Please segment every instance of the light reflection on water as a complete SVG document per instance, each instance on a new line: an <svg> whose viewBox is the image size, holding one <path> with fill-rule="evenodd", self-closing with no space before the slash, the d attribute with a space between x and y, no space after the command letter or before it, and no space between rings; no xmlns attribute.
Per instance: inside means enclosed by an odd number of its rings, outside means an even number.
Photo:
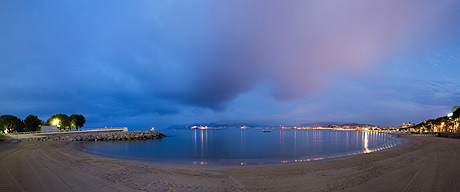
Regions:
<svg viewBox="0 0 460 192"><path fill-rule="evenodd" d="M230 164L234 165L287 163L300 162L306 162L373 152L393 147L401 142L387 134L372 132L344 131L332 130L309 130L287 129L271 129L271 132L264 132L260 129L250 128L246 129L191 130L163 130L162 132L170 137L154 140L130 141L110 141L82 142L82 147L88 152L146 160L166 162L205 164Z"/></svg>

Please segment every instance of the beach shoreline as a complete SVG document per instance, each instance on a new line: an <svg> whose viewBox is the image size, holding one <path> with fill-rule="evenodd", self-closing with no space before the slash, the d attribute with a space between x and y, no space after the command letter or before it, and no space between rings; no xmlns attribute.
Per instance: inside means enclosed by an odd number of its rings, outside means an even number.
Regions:
<svg viewBox="0 0 460 192"><path fill-rule="evenodd" d="M83 144L80 143L91 142L93 141L77 141L75 142L66 142L66 145L63 145L68 149L86 155L108 159L126 161L136 163L158 166L183 167L191 167L207 169L233 168L244 167L256 167L284 165L307 163L314 163L331 161L342 160L352 158L359 155L368 154L369 152L362 151L350 154L327 157L317 160L306 161L300 162L301 161L295 162L295 160L290 160L285 163L280 163L281 160L285 160L287 159L268 159L273 161L268 162L263 160L258 164L245 164L229 163L225 160L220 162L221 161L208 162L204 164L200 164L198 160L187 160L179 161L173 160L168 162L167 160L163 159L154 159L120 156L94 152L86 151ZM391 150L407 143L411 141L406 138L397 138L399 141L397 145L388 148L376 150L369 153L372 153L384 150L386 151ZM245 161L245 159L235 159L237 160L232 160L229 162L234 162ZM257 162L254 159L253 162ZM276 160L278 162L273 163Z"/></svg>
<svg viewBox="0 0 460 192"><path fill-rule="evenodd" d="M167 190L182 191L298 191L418 191L422 189L432 191L451 191L460 190L459 176L460 168L456 165L460 164L460 140L434 137L424 137L402 136L407 142L394 148L361 155L315 162L303 163L237 166L197 166L147 162L92 155L72 150L65 146L69 142L27 141L16 142L8 141L0 142L0 176L0 191L138 191L163 191Z"/></svg>

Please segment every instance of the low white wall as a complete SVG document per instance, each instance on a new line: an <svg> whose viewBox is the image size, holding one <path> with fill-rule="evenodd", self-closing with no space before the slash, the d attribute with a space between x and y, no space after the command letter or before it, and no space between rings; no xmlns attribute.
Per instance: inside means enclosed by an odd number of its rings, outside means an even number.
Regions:
<svg viewBox="0 0 460 192"><path fill-rule="evenodd" d="M58 127L56 126L41 126L41 131L58 131Z"/></svg>

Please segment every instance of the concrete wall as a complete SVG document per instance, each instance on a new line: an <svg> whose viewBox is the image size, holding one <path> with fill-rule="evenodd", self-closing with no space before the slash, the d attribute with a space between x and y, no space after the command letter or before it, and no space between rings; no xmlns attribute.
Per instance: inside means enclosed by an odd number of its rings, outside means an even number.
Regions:
<svg viewBox="0 0 460 192"><path fill-rule="evenodd" d="M41 126L41 131L58 131L58 127L56 126Z"/></svg>

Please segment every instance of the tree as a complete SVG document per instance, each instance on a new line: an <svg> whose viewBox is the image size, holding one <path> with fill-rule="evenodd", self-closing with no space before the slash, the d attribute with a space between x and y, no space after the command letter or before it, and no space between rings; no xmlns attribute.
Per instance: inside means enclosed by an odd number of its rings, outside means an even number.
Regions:
<svg viewBox="0 0 460 192"><path fill-rule="evenodd" d="M69 117L65 114L56 114L52 116L47 120L48 124L58 126L58 128L59 130L64 129L64 130L68 128L69 130L70 128L70 121Z"/></svg>
<svg viewBox="0 0 460 192"><path fill-rule="evenodd" d="M446 116L442 116L444 117L440 117L436 119L435 120L435 124L439 126L440 128L441 126L441 132L448 132L449 130L449 122L450 122L448 117Z"/></svg>
<svg viewBox="0 0 460 192"><path fill-rule="evenodd" d="M71 128L74 127L77 129L81 128L85 124L86 120L84 116L82 115L73 114L70 116L70 120Z"/></svg>
<svg viewBox="0 0 460 192"><path fill-rule="evenodd" d="M41 128L39 126L43 124L43 123L37 116L33 115L28 115L24 121L25 125L25 131L37 131Z"/></svg>
<svg viewBox="0 0 460 192"><path fill-rule="evenodd" d="M2 132L6 132L7 128L6 121L6 115L2 115L1 117L0 115L0 129Z"/></svg>
<svg viewBox="0 0 460 192"><path fill-rule="evenodd" d="M435 121L434 119L429 119L431 120L427 120L425 124L426 124L427 128L428 126L430 130L433 131L434 131L434 127Z"/></svg>
<svg viewBox="0 0 460 192"><path fill-rule="evenodd" d="M454 111L453 112L453 116L451 116L455 119L460 117L460 108L459 108Z"/></svg>
<svg viewBox="0 0 460 192"><path fill-rule="evenodd" d="M460 107L460 106L455 106L453 107L452 108L452 112L453 112L457 111Z"/></svg>
<svg viewBox="0 0 460 192"><path fill-rule="evenodd" d="M9 115L3 115L1 116L0 117L0 129L2 129L5 133L5 131L9 133L12 132L16 131L19 132L23 132L25 126L22 120L15 116Z"/></svg>

